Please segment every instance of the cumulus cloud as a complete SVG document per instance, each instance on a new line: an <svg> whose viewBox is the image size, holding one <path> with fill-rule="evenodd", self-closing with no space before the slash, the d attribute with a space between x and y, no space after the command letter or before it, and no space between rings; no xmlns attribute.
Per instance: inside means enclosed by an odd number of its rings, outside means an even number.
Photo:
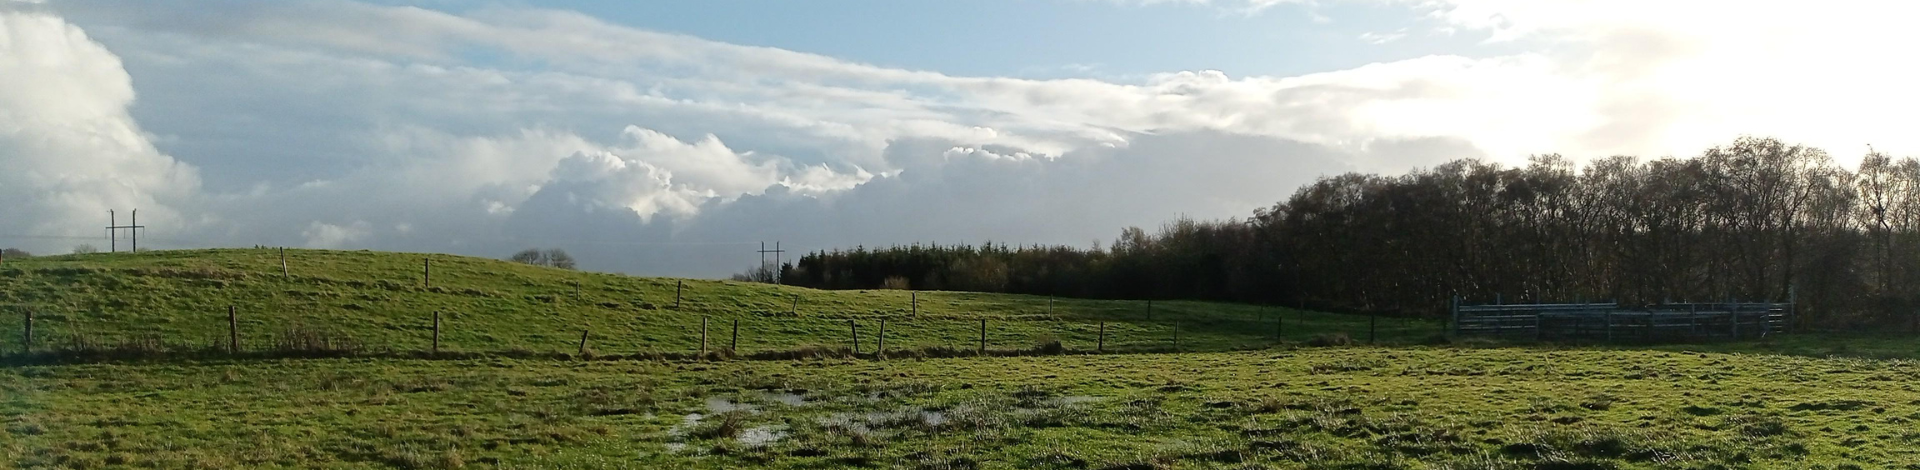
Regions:
<svg viewBox="0 0 1920 470"><path fill-rule="evenodd" d="M102 233L108 209L143 209L150 223L187 224L177 207L189 203L199 182L194 169L158 152L126 111L136 94L118 58L78 28L51 14L0 9L0 165L0 201L0 220L7 220L7 231L42 237L82 236Z"/></svg>

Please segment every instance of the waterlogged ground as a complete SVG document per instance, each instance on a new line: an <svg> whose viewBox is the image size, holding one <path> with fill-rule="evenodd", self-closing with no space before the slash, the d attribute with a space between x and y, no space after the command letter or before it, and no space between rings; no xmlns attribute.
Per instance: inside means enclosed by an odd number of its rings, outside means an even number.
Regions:
<svg viewBox="0 0 1920 470"><path fill-rule="evenodd" d="M1559 469L1650 468L1919 468L1920 364L1905 361L1663 351L1355 347L1213 353L931 359L684 363L527 360L297 360L260 362L37 366L0 369L1 466L135 467L564 468L1127 468L1472 468Z"/></svg>

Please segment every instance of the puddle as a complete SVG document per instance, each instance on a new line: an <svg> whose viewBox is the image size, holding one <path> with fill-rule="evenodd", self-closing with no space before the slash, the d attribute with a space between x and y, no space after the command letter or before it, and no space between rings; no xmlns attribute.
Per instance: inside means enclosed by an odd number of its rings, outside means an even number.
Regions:
<svg viewBox="0 0 1920 470"><path fill-rule="evenodd" d="M1099 402L1107 399L1107 397L1091 396L1063 396L1053 400L1059 404L1066 405Z"/></svg>
<svg viewBox="0 0 1920 470"><path fill-rule="evenodd" d="M939 411L923 410L920 414L921 421L931 427L938 427L943 425L947 422L947 418L944 412Z"/></svg>
<svg viewBox="0 0 1920 470"><path fill-rule="evenodd" d="M782 391L760 391L760 397L769 402L779 403L791 407L799 407L806 405L806 400L804 396L800 394Z"/></svg>
<svg viewBox="0 0 1920 470"><path fill-rule="evenodd" d="M745 429L735 439L742 444L752 447L763 447L781 440L788 436L784 426L778 425L764 425Z"/></svg>
<svg viewBox="0 0 1920 470"><path fill-rule="evenodd" d="M826 426L837 427L859 432L867 432L879 429L919 426L936 427L943 425L949 421L947 412L920 408L907 408L893 411L847 412L835 413L817 418L816 422Z"/></svg>
<svg viewBox="0 0 1920 470"><path fill-rule="evenodd" d="M751 404L735 402L719 397L710 397L705 400L705 405L708 411L713 414L717 414L735 411L755 412L757 407Z"/></svg>

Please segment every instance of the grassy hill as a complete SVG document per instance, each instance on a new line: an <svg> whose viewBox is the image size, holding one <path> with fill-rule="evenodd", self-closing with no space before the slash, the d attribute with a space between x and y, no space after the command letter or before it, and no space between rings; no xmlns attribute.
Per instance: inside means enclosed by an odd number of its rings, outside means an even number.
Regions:
<svg viewBox="0 0 1920 470"><path fill-rule="evenodd" d="M709 321L709 346L717 351L730 345L732 324L738 321L741 352L788 350L810 346L831 349L851 346L855 323L863 353L877 348L881 320L886 321L886 345L891 352L917 348L976 349L982 320L986 320L989 349L1023 349L1056 339L1072 350L1096 350L1103 321L1108 351L1167 350L1173 348L1177 328L1180 350L1218 350L1255 347L1340 332L1365 342L1370 322L1366 317L1222 303L1166 301L1149 302L1085 300L964 292L829 291L743 282L638 277L571 271L461 256L355 251L287 250L284 276L279 251L268 249L220 249L56 256L6 261L0 268L0 351L19 353L26 311L34 315L36 349L137 347L141 349L204 350L226 347L228 306L235 308L243 350L260 351L289 341L321 337L373 351L413 352L430 349L433 312L442 314L441 350L468 352L575 352L583 330L589 330L590 349L601 354L698 351L702 319ZM1383 318L1376 327L1381 342L1410 342L1440 332L1439 323ZM427 260L431 260L430 279L422 279Z"/></svg>

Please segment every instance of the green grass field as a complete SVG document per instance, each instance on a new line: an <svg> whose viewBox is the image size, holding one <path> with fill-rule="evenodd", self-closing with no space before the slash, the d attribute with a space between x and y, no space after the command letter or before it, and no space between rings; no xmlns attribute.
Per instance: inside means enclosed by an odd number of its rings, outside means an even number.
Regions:
<svg viewBox="0 0 1920 470"><path fill-rule="evenodd" d="M225 348L228 337L227 306L235 307L243 350L263 350L293 329L325 332L377 351L424 351L430 348L433 312L442 312L442 351L492 352L515 351L576 353L582 330L589 330L590 349L602 354L698 351L702 319L707 319L710 348L731 347L733 322L739 322L739 351L788 350L805 346L850 347L857 327L863 353L878 348L880 320L886 320L886 346L899 350L939 347L977 350L981 320L986 320L989 349L1024 349L1054 338L1076 351L1099 349L1101 321L1106 323L1106 348L1111 351L1172 350L1177 327L1181 350L1212 351L1268 346L1278 340L1303 341L1320 334L1340 333L1365 341L1369 318L1243 305L1179 301L1153 301L1151 319L1145 301L1103 301L956 292L828 291L742 282L648 278L560 270L471 257L370 252L290 250L285 277L276 250L228 249L61 256L7 261L0 269L0 351L19 352L25 311L33 310L36 342L48 349L79 343L99 348L128 343L160 343L172 349ZM1376 327L1381 342L1409 342L1441 332L1437 322L1382 318ZM430 287L423 278L423 261L432 258Z"/></svg>
<svg viewBox="0 0 1920 470"><path fill-rule="evenodd" d="M1920 459L1919 365L1909 362L1752 354L1503 348L1349 347L1210 353L872 360L672 362L628 361L333 359L39 366L0 369L6 437L0 448L18 467L127 465L163 467L558 468L1194 468L1416 468L1569 469L1645 468L1912 468Z"/></svg>
<svg viewBox="0 0 1920 470"><path fill-rule="evenodd" d="M432 286L420 279L420 255L362 252L289 251L289 276L282 277L277 253L264 250L211 250L36 258L0 264L0 350L8 351L0 377L0 468L484 468L1343 469L1920 468L1919 344L1903 336L1792 335L1738 343L1636 346L1503 345L1479 341L1429 346L1440 324L1382 318L1378 345L1310 347L1309 338L1346 334L1364 341L1369 318L1202 302L1155 302L1151 320L1143 303L943 292L823 291L734 282L686 281L680 307L672 306L676 281L565 271L434 254ZM349 357L307 358L225 354L226 305L235 305L248 351L272 350L280 337L318 331L362 345ZM725 347L737 319L745 352L850 347L849 319L860 325L864 355L818 354L783 360L696 360L682 353L698 349L700 319L709 318L714 348ZM939 357L914 350L973 349L981 320L988 320L990 348L1015 355ZM444 312L443 349L462 353L427 358L432 311ZM37 354L19 354L26 310L34 311ZM126 361L78 353L141 344ZM581 328L591 328L592 359L576 356ZM890 358L873 354L884 317ZM1103 321L1111 354L1092 354ZM1067 351L1027 350L1057 338ZM1176 321L1183 353L1170 355Z"/></svg>

